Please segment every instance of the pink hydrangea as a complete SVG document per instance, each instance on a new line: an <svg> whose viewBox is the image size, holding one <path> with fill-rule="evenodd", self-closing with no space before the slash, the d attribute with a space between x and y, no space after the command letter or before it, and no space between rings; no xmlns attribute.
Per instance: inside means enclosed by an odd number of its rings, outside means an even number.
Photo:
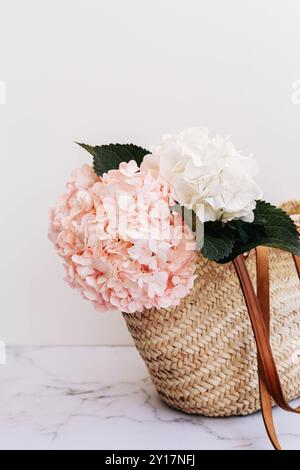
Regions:
<svg viewBox="0 0 300 470"><path fill-rule="evenodd" d="M67 185L67 193L62 196L51 213L49 236L55 245L59 255L64 259L67 275L66 279L72 287L79 289L84 297L90 300L101 310L120 310L124 312L131 313L153 307L166 308L177 305L193 286L195 277L196 258L194 248L194 239L189 228L183 223L180 215L171 212L170 206L174 204L171 188L159 179L155 165L150 157L146 157L139 169L134 161L127 163L121 163L118 170L111 170L100 179L87 164L73 173Z"/></svg>

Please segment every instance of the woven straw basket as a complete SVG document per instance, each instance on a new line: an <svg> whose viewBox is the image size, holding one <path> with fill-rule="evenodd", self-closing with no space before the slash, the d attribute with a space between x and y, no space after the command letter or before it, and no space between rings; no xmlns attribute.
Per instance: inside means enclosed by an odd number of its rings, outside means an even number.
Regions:
<svg viewBox="0 0 300 470"><path fill-rule="evenodd" d="M139 352L146 364L154 384L163 401L173 407L188 413L197 413L207 416L247 415L258 410L260 406L257 371L257 360L256 347L247 309L236 272L232 263L222 265L214 263L199 255L197 272L198 276L193 289L178 307L169 309L153 309L134 314L124 314L127 325ZM271 344L284 390L289 401L300 396L300 297L299 280L292 257L289 253L270 248L271 314ZM247 266L254 283L256 276L256 260L255 251L251 251L246 261ZM300 214L300 202L290 202L281 206L291 214Z"/></svg>

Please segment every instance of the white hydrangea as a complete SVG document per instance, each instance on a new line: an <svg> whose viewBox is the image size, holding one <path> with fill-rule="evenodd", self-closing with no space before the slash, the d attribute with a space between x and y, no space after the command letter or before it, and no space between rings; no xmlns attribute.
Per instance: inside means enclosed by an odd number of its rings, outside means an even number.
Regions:
<svg viewBox="0 0 300 470"><path fill-rule="evenodd" d="M229 140L220 136L210 137L208 130L201 128L189 128L176 135L168 135L164 136L159 146L155 149L153 157L158 161L159 171L162 177L172 185L178 203L195 211L202 222L219 220L226 222L235 219L241 219L252 223L254 216L253 211L256 206L256 200L261 198L262 194L254 178L257 173L257 167L255 161L250 157L245 157L240 154Z"/></svg>

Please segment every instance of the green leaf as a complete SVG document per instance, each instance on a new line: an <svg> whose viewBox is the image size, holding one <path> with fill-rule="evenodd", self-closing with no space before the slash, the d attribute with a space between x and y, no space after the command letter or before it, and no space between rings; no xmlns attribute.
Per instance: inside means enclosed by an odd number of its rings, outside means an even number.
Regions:
<svg viewBox="0 0 300 470"><path fill-rule="evenodd" d="M112 169L118 169L121 162L128 162L132 160L136 161L137 165L140 166L142 162L145 155L149 154L149 151L141 147L137 146L133 144L111 144L99 146L92 146L82 143L75 142L90 153L93 157L93 167L96 174L100 176Z"/></svg>
<svg viewBox="0 0 300 470"><path fill-rule="evenodd" d="M225 263L230 261L239 255L252 249L258 246L266 246L281 249L292 253L300 257L300 241L296 226L288 214L281 209L263 201L257 201L256 209L254 211L254 222L250 223L244 222L240 220L231 222L227 224L234 238L234 246L232 252L227 258L223 258L220 262Z"/></svg>
<svg viewBox="0 0 300 470"><path fill-rule="evenodd" d="M76 142L75 143L83 148L88 152L94 156L96 155L96 147L91 146L87 144Z"/></svg>
<svg viewBox="0 0 300 470"><path fill-rule="evenodd" d="M289 233L292 238L296 237L297 239L299 238L297 229L294 223L288 214L283 210L264 201L258 200L254 212L255 217L254 222L255 223L264 225L268 236L277 228L283 228Z"/></svg>
<svg viewBox="0 0 300 470"><path fill-rule="evenodd" d="M204 229L204 244L202 250L202 254L209 259L214 261L219 262L225 258L228 258L232 252L234 245L234 238L229 227L219 222L206 222Z"/></svg>
<svg viewBox="0 0 300 470"><path fill-rule="evenodd" d="M286 212L270 204L263 201L257 201L256 209L254 211L254 221L251 223L240 220L234 220L227 223L217 222L206 222L204 225L204 243L202 246L203 238L203 233L197 231L196 235L197 243L197 248L201 250L202 254L209 259L221 263L226 263L234 259L239 255L248 251L258 246L267 246L284 250L291 252L296 255L300 256L300 244L299 237L296 226ZM178 204L171 208L178 212L183 216L185 221L194 232L197 225L197 215L191 210L183 208Z"/></svg>

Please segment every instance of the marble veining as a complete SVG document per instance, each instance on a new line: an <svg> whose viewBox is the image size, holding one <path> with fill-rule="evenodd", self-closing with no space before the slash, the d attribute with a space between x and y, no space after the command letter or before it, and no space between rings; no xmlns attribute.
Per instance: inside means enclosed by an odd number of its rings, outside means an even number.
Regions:
<svg viewBox="0 0 300 470"><path fill-rule="evenodd" d="M35 348L9 348L7 355L7 365L0 365L0 449L105 449L114 450L121 449L231 449L244 450L259 449L271 449L263 424L260 413L245 417L221 418L208 418L188 415L169 408L160 400L147 374L146 368L134 347L37 347ZM300 416L276 409L274 414L282 444L287 449L300 449Z"/></svg>

